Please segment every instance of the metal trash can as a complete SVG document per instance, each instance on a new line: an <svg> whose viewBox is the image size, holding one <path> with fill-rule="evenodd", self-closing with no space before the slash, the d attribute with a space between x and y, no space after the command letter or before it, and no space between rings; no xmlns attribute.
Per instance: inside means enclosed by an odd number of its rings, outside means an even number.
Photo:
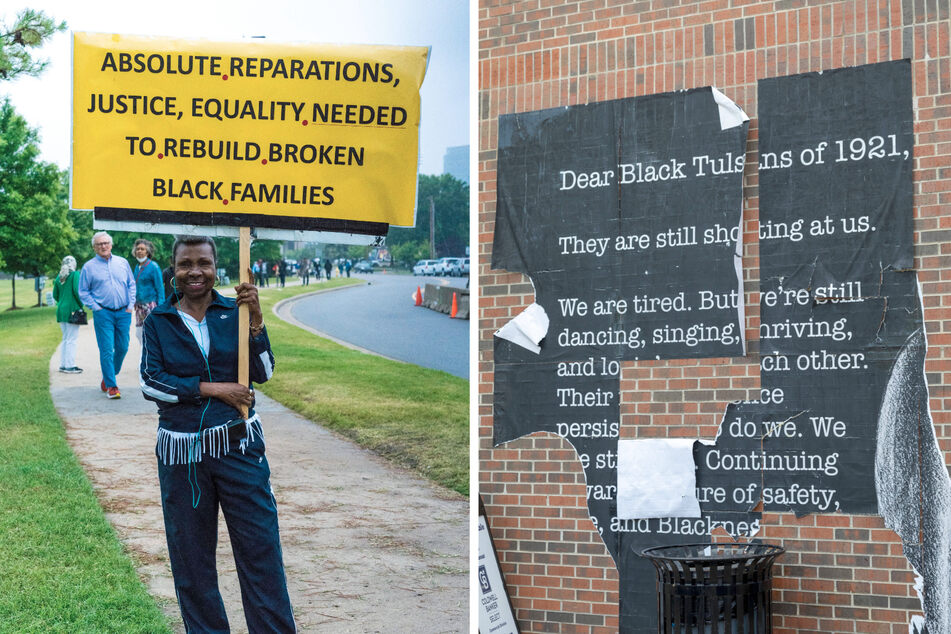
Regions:
<svg viewBox="0 0 951 634"><path fill-rule="evenodd" d="M686 633L709 634L763 634L771 632L771 607L772 565L786 550L778 545L733 543L713 544L708 543L653 547L644 550L640 553L655 566L657 573L658 611L658 632L663 634Z"/></svg>

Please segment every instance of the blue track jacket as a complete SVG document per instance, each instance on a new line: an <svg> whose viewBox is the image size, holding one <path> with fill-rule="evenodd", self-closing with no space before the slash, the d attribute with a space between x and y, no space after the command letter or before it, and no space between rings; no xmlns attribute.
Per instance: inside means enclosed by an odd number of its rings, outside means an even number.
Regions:
<svg viewBox="0 0 951 634"><path fill-rule="evenodd" d="M230 422L242 418L239 411L217 399L199 397L199 382L237 382L237 364L238 310L234 299L223 297L213 290L214 298L205 315L209 331L210 345L207 362L192 334L185 325L172 302L177 300L177 296L170 297L151 312L143 323L143 345L140 369L140 385L145 398L158 404L160 429L191 434ZM252 383L264 383L272 376L275 361L264 329L258 336L250 339L250 379ZM249 420L255 417L253 407L249 410Z"/></svg>

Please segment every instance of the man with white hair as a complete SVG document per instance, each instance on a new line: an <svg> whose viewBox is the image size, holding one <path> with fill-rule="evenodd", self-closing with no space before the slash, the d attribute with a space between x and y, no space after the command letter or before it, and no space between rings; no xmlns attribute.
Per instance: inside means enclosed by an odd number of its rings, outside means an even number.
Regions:
<svg viewBox="0 0 951 634"><path fill-rule="evenodd" d="M131 317L136 297L136 286L131 268L127 260L112 253L112 238L104 231L93 234L92 243L96 255L82 266L79 283L79 294L83 303L92 309L96 337L100 355L100 364L103 378L99 388L111 399L121 398L116 379L128 349Z"/></svg>

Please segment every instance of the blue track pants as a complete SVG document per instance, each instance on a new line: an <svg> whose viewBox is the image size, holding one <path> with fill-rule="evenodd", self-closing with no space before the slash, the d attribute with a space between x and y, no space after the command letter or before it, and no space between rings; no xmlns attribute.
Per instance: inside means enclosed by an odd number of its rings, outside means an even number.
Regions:
<svg viewBox="0 0 951 634"><path fill-rule="evenodd" d="M215 554L218 531L218 508L222 509L228 529L240 585L247 625L250 633L294 633L296 629L287 590L279 536L276 505L269 482L270 472L264 449L263 437L256 433L243 452L233 443L229 453L218 458L204 455L199 463L168 466L159 461L158 468L170 561L181 612L188 633L221 633L230 631L218 585ZM198 500L197 508L193 508L193 498Z"/></svg>

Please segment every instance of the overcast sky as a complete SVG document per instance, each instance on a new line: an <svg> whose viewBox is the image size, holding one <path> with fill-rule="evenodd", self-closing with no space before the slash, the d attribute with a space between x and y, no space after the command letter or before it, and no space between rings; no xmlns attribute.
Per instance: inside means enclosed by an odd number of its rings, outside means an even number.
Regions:
<svg viewBox="0 0 951 634"><path fill-rule="evenodd" d="M168 36L232 41L263 35L268 41L432 46L432 53L421 93L420 174L442 174L443 156L447 147L469 144L469 0L284 0L211 2L206 0L166 0L150 3L107 0L22 0L23 5L5 1L0 17L8 24L23 6L41 10L59 20L65 20L69 30L141 35ZM9 95L16 108L41 134L42 158L68 169L70 160L71 38L69 32L58 35L38 53L51 61L41 77L0 83L0 95Z"/></svg>

